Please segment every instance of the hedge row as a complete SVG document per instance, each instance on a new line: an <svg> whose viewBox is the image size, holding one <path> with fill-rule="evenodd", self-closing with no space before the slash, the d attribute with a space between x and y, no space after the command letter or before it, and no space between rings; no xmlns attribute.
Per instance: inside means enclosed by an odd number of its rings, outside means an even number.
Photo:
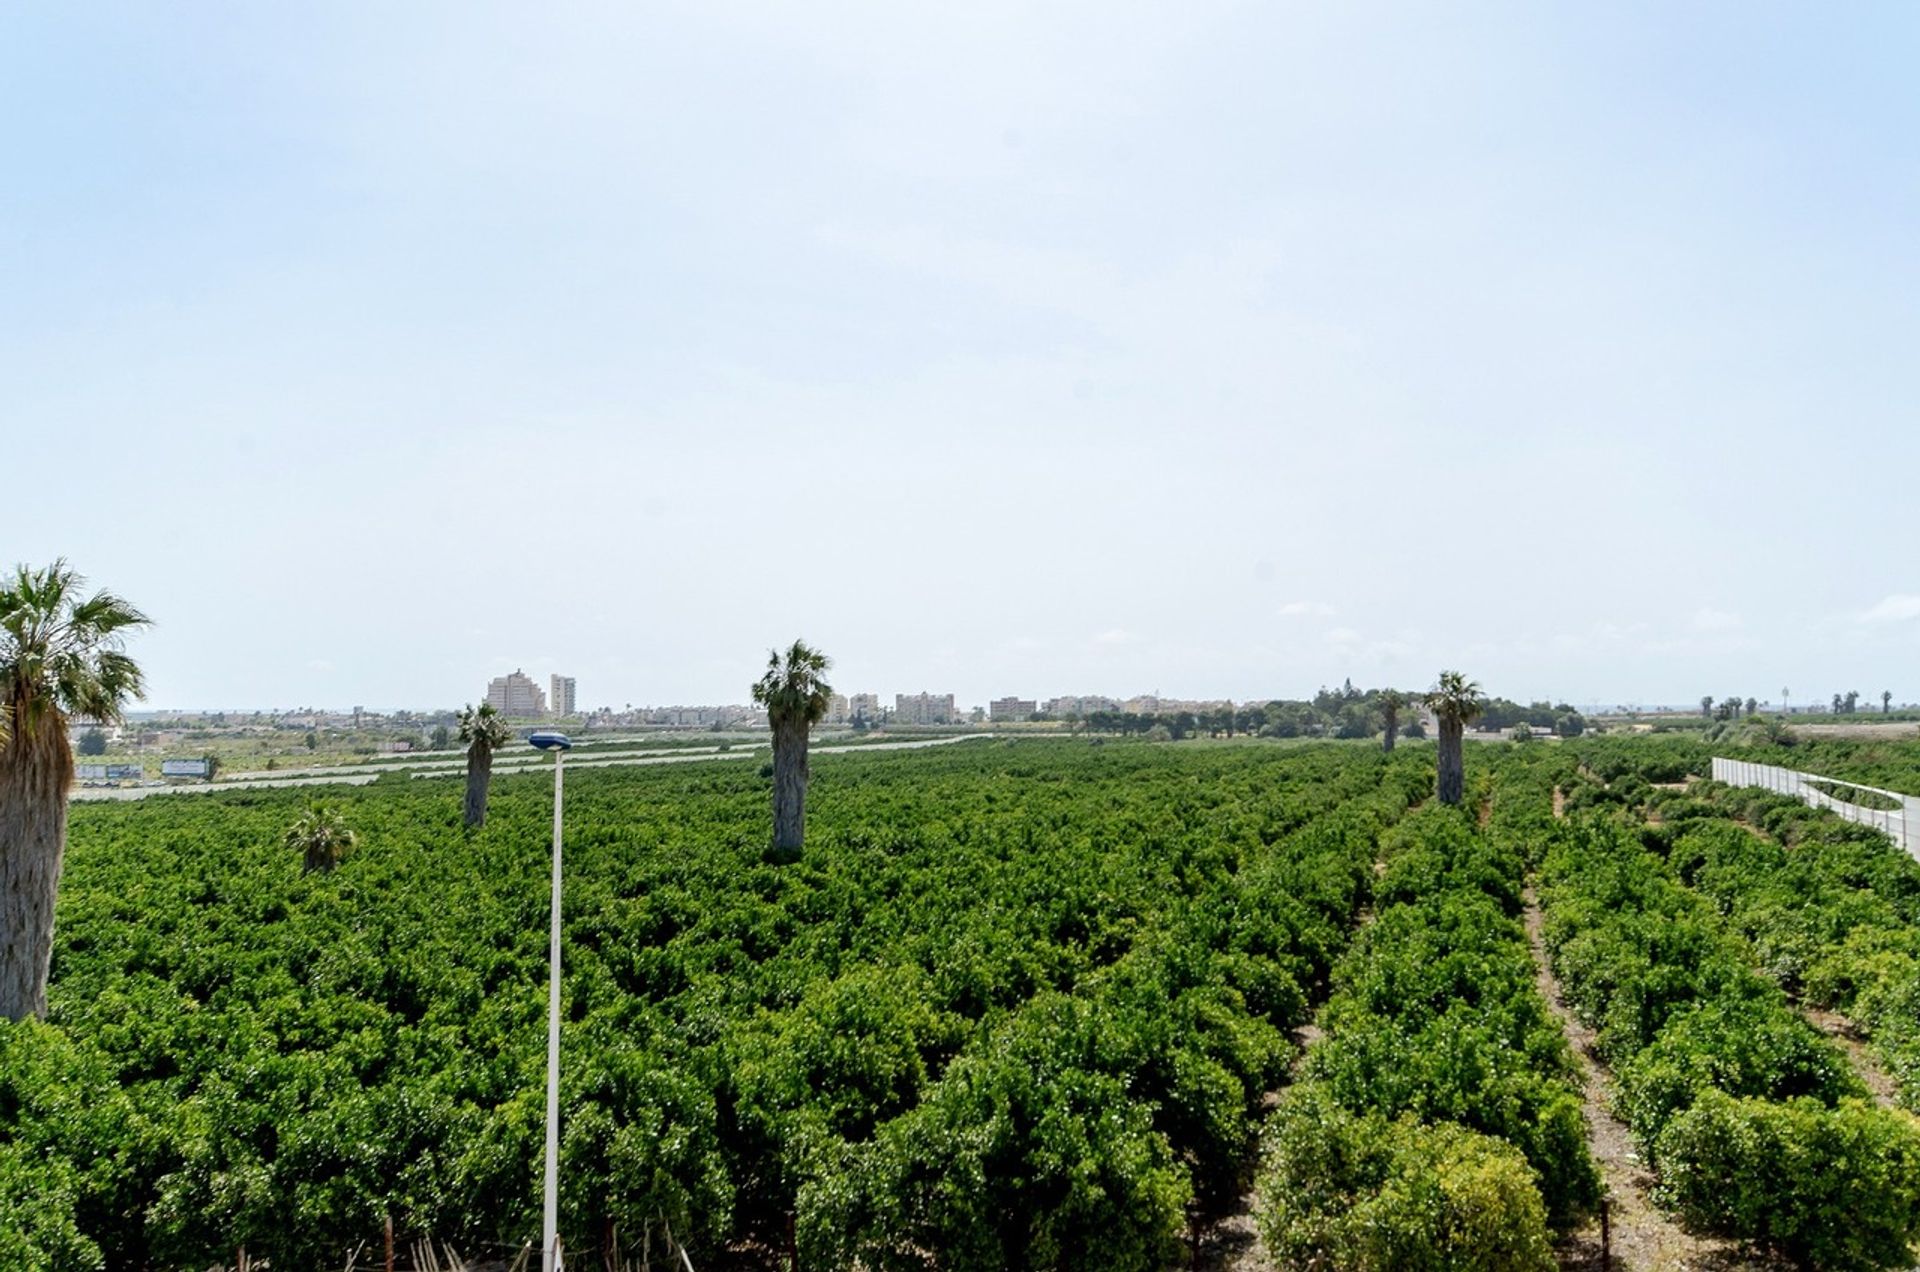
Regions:
<svg viewBox="0 0 1920 1272"><path fill-rule="evenodd" d="M1709 783L1697 785L1685 799L1663 800L1664 825L1655 834L1677 876L1710 898L1752 947L1762 969L1793 996L1814 1005L1843 1012L1870 1036L1909 1109L1920 1109L1920 864L1879 832L1794 800L1764 792Z"/></svg>
<svg viewBox="0 0 1920 1272"><path fill-rule="evenodd" d="M1310 1051L1303 1080L1285 1096L1270 1128L1271 1155L1261 1181L1262 1228L1273 1256L1287 1267L1550 1269L1550 1230L1570 1225L1597 1203L1599 1191L1565 1038L1540 995L1520 916L1524 860L1513 847L1477 830L1467 813L1437 806L1421 810L1382 838L1386 867L1375 889L1378 912L1341 961L1321 1020L1326 1035Z"/></svg>
<svg viewBox="0 0 1920 1272"><path fill-rule="evenodd" d="M1619 1110L1661 1179L1655 1196L1695 1231L1758 1243L1809 1267L1841 1269L1909 1266L1920 1219L1920 1128L1904 1111L1875 1109L1842 1054L1799 1016L1778 986L1755 969L1747 943L1724 922L1711 901L1687 888L1657 851L1667 840L1659 829L1643 834L1617 820L1583 818L1549 833L1541 873L1547 942L1562 985L1577 1013L1598 1030L1598 1050L1616 1072Z"/></svg>

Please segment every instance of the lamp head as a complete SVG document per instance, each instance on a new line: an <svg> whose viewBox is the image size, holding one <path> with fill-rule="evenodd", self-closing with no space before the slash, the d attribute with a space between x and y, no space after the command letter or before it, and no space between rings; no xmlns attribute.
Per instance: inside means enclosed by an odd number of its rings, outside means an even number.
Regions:
<svg viewBox="0 0 1920 1272"><path fill-rule="evenodd" d="M572 744L570 738L564 733L552 730L536 730L529 735L528 742L535 747L544 751L564 752L571 749Z"/></svg>

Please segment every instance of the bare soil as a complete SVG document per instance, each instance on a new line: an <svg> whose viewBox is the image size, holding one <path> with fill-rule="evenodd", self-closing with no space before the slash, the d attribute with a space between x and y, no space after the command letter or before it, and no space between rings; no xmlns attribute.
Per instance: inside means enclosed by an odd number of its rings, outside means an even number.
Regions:
<svg viewBox="0 0 1920 1272"><path fill-rule="evenodd" d="M1810 1023L1837 1042L1847 1054L1855 1070L1866 1084L1876 1103L1883 1107L1896 1107L1898 1085L1884 1069L1856 1025L1846 1017L1833 1011L1803 1005L1800 1010Z"/></svg>

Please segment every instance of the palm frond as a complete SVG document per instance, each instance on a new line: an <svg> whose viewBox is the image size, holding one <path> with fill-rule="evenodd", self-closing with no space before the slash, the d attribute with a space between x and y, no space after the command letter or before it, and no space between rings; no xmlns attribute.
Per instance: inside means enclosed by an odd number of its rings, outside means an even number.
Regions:
<svg viewBox="0 0 1920 1272"><path fill-rule="evenodd" d="M1463 724L1478 718L1485 705L1485 699L1477 682L1472 681L1459 671L1448 670L1441 673L1434 689L1426 695L1426 705L1442 719Z"/></svg>
<svg viewBox="0 0 1920 1272"><path fill-rule="evenodd" d="M825 717L833 690L824 677L833 664L825 654L796 639L784 653L778 650L770 650L766 673L751 687L753 701L766 709L770 722L776 724L805 722L810 725Z"/></svg>
<svg viewBox="0 0 1920 1272"><path fill-rule="evenodd" d="M0 585L0 703L4 703L4 721L0 723L0 741L64 731L69 717L80 716L106 721L120 719L128 702L144 696L144 678L138 664L122 650L125 632L151 623L146 615L122 599L104 590L83 596L85 580L62 559L38 570L19 564Z"/></svg>

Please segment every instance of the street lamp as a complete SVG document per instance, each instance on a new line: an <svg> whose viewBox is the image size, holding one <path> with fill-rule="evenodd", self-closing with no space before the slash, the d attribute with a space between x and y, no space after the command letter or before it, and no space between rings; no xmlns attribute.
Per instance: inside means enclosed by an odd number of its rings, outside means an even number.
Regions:
<svg viewBox="0 0 1920 1272"><path fill-rule="evenodd" d="M557 1205L559 1098L560 997L563 759L572 744L566 733L538 729L527 738L534 747L553 753L555 760L552 860L549 1010L545 1166L543 1214L542 1272L558 1272Z"/></svg>

